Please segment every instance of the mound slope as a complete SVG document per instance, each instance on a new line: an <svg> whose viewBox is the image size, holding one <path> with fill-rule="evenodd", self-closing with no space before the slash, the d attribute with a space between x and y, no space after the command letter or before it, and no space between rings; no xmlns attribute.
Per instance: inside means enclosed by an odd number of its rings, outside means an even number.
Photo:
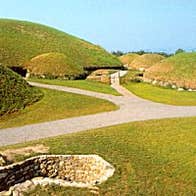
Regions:
<svg viewBox="0 0 196 196"><path fill-rule="evenodd" d="M162 56L158 54L144 54L138 57L133 60L130 66L131 67L135 69L143 68L146 69L150 67L164 59L165 57Z"/></svg>
<svg viewBox="0 0 196 196"><path fill-rule="evenodd" d="M176 86L181 87L196 89L196 52L191 52L193 53L181 53L174 56L170 57L155 65L150 68L145 72L144 77L148 79L153 79L155 80L167 82L171 84L175 84Z"/></svg>
<svg viewBox="0 0 196 196"><path fill-rule="evenodd" d="M54 52L57 53L62 53L78 66L85 67L98 67L121 66L121 62L114 56L109 53L102 48L98 46L63 32L50 27L34 23L22 21L6 19L0 19L0 46L1 44L0 53L0 62L6 66L23 66L27 62L33 58L41 54Z"/></svg>
<svg viewBox="0 0 196 196"><path fill-rule="evenodd" d="M83 69L79 66L75 64L72 60L61 53L44 53L46 54L39 55L31 59L29 62L25 63L25 67L29 70L32 75L41 75L48 76L48 77L52 76L71 77L69 76L77 77L77 76L82 74L83 73Z"/></svg>
<svg viewBox="0 0 196 196"><path fill-rule="evenodd" d="M140 55L133 53L129 53L127 54L126 54L122 56L119 57L119 60L125 65L126 65L130 66L134 59L135 59L140 56Z"/></svg>
<svg viewBox="0 0 196 196"><path fill-rule="evenodd" d="M1 116L7 113L11 113L23 108L26 106L31 104L37 101L42 97L42 93L38 90L33 87L30 86L24 79L14 72L8 68L3 66L0 66L0 116Z"/></svg>

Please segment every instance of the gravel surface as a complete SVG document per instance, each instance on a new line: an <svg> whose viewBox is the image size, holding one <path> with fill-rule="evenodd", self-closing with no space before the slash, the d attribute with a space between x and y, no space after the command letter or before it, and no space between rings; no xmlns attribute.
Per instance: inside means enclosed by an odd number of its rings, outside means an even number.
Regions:
<svg viewBox="0 0 196 196"><path fill-rule="evenodd" d="M31 82L32 85L45 88L54 89L62 91L69 92L86 95L108 100L118 105L120 109L116 111L107 112L70 118L42 123L23 126L21 127L2 129L0 131L0 146L3 146L13 144L55 136L70 133L91 129L99 128L124 123L135 121L139 121L152 119L156 119L177 117L181 117L196 116L196 106L174 106L151 102L152 101L145 100L136 96L131 93L126 89L118 84L118 79L113 79L112 87L122 94L122 96L118 96L110 95L72 88L60 86L43 84L35 83Z"/></svg>

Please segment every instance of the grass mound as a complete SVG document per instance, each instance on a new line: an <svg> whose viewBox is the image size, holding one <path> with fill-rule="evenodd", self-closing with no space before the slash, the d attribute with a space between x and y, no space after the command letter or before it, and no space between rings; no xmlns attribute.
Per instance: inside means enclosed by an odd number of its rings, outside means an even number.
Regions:
<svg viewBox="0 0 196 196"><path fill-rule="evenodd" d="M130 66L131 67L135 69L137 69L142 68L147 69L157 63L164 59L165 57L162 56L158 54L145 54L143 55L142 55L138 57L133 60Z"/></svg>
<svg viewBox="0 0 196 196"><path fill-rule="evenodd" d="M0 19L0 46L1 44L0 53L0 62L7 66L11 66L15 65L20 66L24 65L24 63L41 54L53 52L62 53L72 62L76 65L83 67L118 67L122 65L118 58L112 55L99 46L95 45L83 40L53 28L38 24L29 22L15 20L5 19Z"/></svg>
<svg viewBox="0 0 196 196"><path fill-rule="evenodd" d="M1 116L7 113L11 113L23 108L26 106L31 104L37 101L42 97L42 93L38 90L31 86L17 74L9 69L3 66L0 66L0 116Z"/></svg>
<svg viewBox="0 0 196 196"><path fill-rule="evenodd" d="M182 87L196 89L196 52L191 52L193 53L181 53L174 56L170 57L155 65L150 68L145 72L144 76L145 78L168 82L177 86Z"/></svg>
<svg viewBox="0 0 196 196"><path fill-rule="evenodd" d="M72 59L70 59L63 54L61 53L44 53L46 54L39 55L33 58L27 63L26 64L27 69L29 70L32 75L43 75L49 77L58 77L56 76L65 77L71 77L69 76L75 77L80 76L78 75L82 74L83 70L73 62L72 63Z"/></svg>
<svg viewBox="0 0 196 196"><path fill-rule="evenodd" d="M140 55L133 53L129 53L127 54L126 54L122 56L119 57L119 60L125 65L126 65L130 66L134 59L135 59L140 56Z"/></svg>

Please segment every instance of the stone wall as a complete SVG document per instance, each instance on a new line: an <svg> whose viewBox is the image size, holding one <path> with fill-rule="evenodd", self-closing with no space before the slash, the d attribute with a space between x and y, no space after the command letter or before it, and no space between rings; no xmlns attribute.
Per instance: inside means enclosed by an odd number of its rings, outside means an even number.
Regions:
<svg viewBox="0 0 196 196"><path fill-rule="evenodd" d="M99 69L95 71L90 74L86 79L89 80L101 82L106 84L110 84L110 74L111 70Z"/></svg>
<svg viewBox="0 0 196 196"><path fill-rule="evenodd" d="M12 186L16 184L24 182L32 179L36 177L41 177L48 178L56 180L57 179L72 183L82 187L86 186L90 186L101 183L114 174L114 167L97 155L43 155L39 156L33 157L24 161L13 164L8 166L0 167L0 191L8 190Z"/></svg>
<svg viewBox="0 0 196 196"><path fill-rule="evenodd" d="M186 90L191 91L196 91L196 89L194 88L190 88L188 84L186 85L183 80L180 85L180 83L178 83L178 84L172 81L163 81L154 79L150 79L145 77L142 78L143 82L144 82L159 86L173 88L171 89L176 89L180 91Z"/></svg>

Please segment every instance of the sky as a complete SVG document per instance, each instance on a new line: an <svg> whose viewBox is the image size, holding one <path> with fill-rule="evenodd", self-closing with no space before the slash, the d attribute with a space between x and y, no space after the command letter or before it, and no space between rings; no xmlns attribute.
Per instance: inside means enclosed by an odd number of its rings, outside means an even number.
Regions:
<svg viewBox="0 0 196 196"><path fill-rule="evenodd" d="M142 50L151 51L155 51L174 52L177 48L182 48L189 51L196 50L196 0L0 0L0 18L10 18L30 21L51 26L68 33L84 39L98 45L100 45L109 51L113 51L120 50L125 52Z"/></svg>

